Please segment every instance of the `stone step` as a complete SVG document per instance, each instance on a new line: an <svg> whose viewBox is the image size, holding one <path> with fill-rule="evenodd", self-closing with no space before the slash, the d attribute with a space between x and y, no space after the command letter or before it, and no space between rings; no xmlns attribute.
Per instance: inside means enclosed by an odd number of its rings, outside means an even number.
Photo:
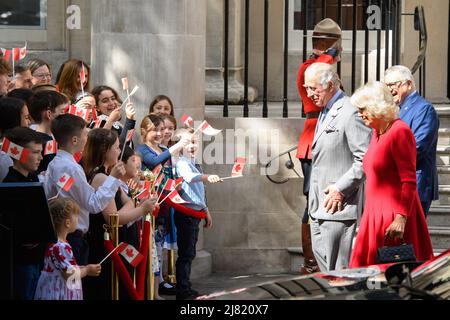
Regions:
<svg viewBox="0 0 450 320"><path fill-rule="evenodd" d="M434 104L434 107L439 117L439 118L450 117L450 104Z"/></svg>
<svg viewBox="0 0 450 320"><path fill-rule="evenodd" d="M293 272L299 272L300 268L304 261L303 251L302 247L288 247L287 249L290 256L290 265L291 263L290 271Z"/></svg>
<svg viewBox="0 0 450 320"><path fill-rule="evenodd" d="M434 201L433 203L436 205L445 206L450 205L450 185L439 184L439 200Z"/></svg>
<svg viewBox="0 0 450 320"><path fill-rule="evenodd" d="M432 241L433 248L440 249L446 249L450 248L450 227L442 227L430 226L429 229L430 236Z"/></svg>
<svg viewBox="0 0 450 320"><path fill-rule="evenodd" d="M428 215L427 219L427 223L429 226L446 227L450 227L450 205L436 205L434 201L433 204L430 209Z"/></svg>
<svg viewBox="0 0 450 320"><path fill-rule="evenodd" d="M444 185L450 185L450 166L442 165L438 165L437 168L438 178L439 184Z"/></svg>
<svg viewBox="0 0 450 320"><path fill-rule="evenodd" d="M450 146L448 145L438 145L437 148L437 155L436 159L437 165L450 165Z"/></svg>
<svg viewBox="0 0 450 320"><path fill-rule="evenodd" d="M450 128L448 127L440 127L438 133L438 145L446 146L450 145Z"/></svg>
<svg viewBox="0 0 450 320"><path fill-rule="evenodd" d="M196 252L196 256L192 263L191 275L191 279L196 279L210 275L212 272L212 255L208 252L205 250L200 250Z"/></svg>

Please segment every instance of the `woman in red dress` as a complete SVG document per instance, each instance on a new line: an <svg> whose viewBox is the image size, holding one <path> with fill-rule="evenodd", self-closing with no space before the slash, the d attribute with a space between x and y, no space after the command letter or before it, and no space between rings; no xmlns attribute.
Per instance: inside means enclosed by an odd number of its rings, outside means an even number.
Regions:
<svg viewBox="0 0 450 320"><path fill-rule="evenodd" d="M352 97L352 102L359 110L359 115L368 127L374 128L372 139L362 164L366 175L365 206L350 263L350 268L365 266L376 264L377 249L385 245L385 236L388 236L386 246L393 246L400 245L403 241L408 244L413 244L416 257L419 261L427 260L433 257L432 245L417 190L416 173L416 146L414 136L408 125L398 118L399 109L396 105L388 88L382 82L374 82L366 85L356 91Z"/></svg>

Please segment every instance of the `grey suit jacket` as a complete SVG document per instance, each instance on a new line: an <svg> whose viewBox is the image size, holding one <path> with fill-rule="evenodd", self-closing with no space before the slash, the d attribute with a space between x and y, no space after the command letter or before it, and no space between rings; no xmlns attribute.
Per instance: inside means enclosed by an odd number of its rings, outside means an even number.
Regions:
<svg viewBox="0 0 450 320"><path fill-rule="evenodd" d="M365 177L362 165L362 161L369 144L372 130L366 126L357 114L357 109L350 102L350 98L342 94L332 106L322 124L318 124L312 146L312 168L309 195L309 215L315 219L340 221L357 219L361 209L358 205L362 202L363 192L361 187ZM327 213L324 207L325 194L323 189L334 183L345 196L343 209L333 214Z"/></svg>

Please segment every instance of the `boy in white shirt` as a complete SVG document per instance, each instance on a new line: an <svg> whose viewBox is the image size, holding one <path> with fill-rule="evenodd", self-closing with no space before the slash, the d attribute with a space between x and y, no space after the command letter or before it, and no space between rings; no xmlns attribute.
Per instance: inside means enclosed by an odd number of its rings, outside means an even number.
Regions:
<svg viewBox="0 0 450 320"><path fill-rule="evenodd" d="M67 239L73 250L78 265L88 265L88 244L85 238L87 232L89 228L89 214L102 212L105 208L114 197L120 185L120 179L125 173L123 162L119 161L113 168L110 175L96 191L88 182L83 169L74 159L74 154L82 152L86 143L88 131L85 121L81 118L70 114L65 114L59 116L52 121L52 132L58 144L58 151L56 156L49 164L46 173L44 185L48 199L55 196L59 193L60 197L69 197L76 201L80 207L80 211L77 229L75 232L68 235ZM74 180L72 187L67 191L61 189L60 191L57 183L64 174L71 176Z"/></svg>

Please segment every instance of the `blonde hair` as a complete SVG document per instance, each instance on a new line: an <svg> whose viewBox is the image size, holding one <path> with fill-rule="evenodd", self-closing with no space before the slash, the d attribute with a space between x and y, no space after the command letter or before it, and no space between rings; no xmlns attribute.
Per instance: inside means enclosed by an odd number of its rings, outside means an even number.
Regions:
<svg viewBox="0 0 450 320"><path fill-rule="evenodd" d="M387 86L381 82L375 81L376 82L371 82L359 88L351 97L351 103L360 110L366 110L369 115L375 118L384 120L389 122L398 118L399 111L399 107L395 104L393 96Z"/></svg>
<svg viewBox="0 0 450 320"><path fill-rule="evenodd" d="M178 129L177 129L174 134L172 139L174 140L172 141L180 141L183 136L188 135L193 136L191 135L195 132L194 129L190 128L183 127Z"/></svg>
<svg viewBox="0 0 450 320"><path fill-rule="evenodd" d="M52 219L53 225L55 230L59 229L64 223L66 219L69 219L71 215L78 215L80 208L78 204L73 200L69 198L55 198L57 199L50 200L48 206L49 204L49 211Z"/></svg>

